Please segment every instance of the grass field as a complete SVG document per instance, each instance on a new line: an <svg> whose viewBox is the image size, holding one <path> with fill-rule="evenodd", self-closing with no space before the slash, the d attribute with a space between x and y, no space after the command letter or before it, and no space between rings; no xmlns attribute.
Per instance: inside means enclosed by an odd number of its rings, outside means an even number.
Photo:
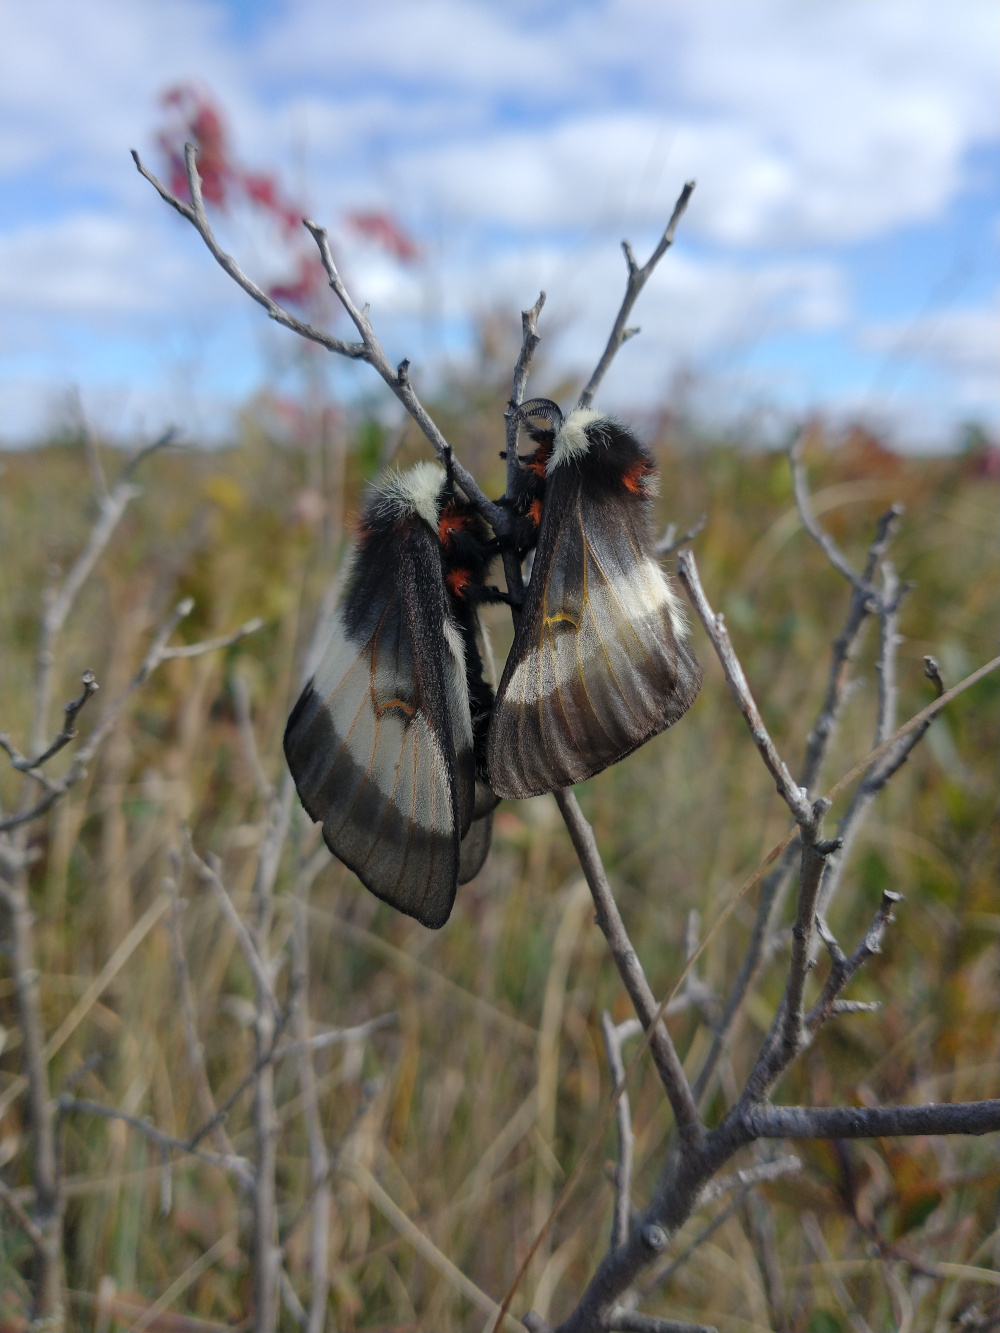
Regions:
<svg viewBox="0 0 1000 1333"><path fill-rule="evenodd" d="M31 885L46 1034L54 1034L83 998L83 1012L49 1064L53 1087L142 1116L181 1139L202 1121L204 1104L189 1061L163 882L173 880L183 901L180 924L208 1077L217 1104L239 1085L253 1059L253 979L217 900L183 853L213 854L238 909L248 914L268 805L240 732L239 689L248 697L263 779L282 783L281 737L322 593L334 573L362 488L387 443L378 425L329 419L322 443L278 444L248 418L240 440L226 450L161 450L140 467L136 497L79 597L57 647L55 703L71 698L88 667L101 686L79 721L83 738L134 673L159 622L183 596L195 599L173 642L220 636L256 615L265 626L230 649L164 663L135 695L83 781L30 829ZM397 1015L380 1030L315 1053L321 1128L336 1159L329 1210L330 1328L453 1331L483 1327L484 1316L414 1241L414 1229L492 1299L500 1299L610 1095L599 1014L630 1014L551 796L499 807L491 858L435 934L376 902L341 865L317 853L317 831L296 808L278 871L269 948L280 958L293 935L296 901L308 906L308 1009L315 1031ZM882 952L850 987L849 998L881 1001L881 1010L837 1019L783 1081L776 1099L808 1105L998 1097L997 676L991 675L950 705L878 801L857 845L830 923L849 948L863 934L885 887L905 894ZM993 1139L800 1143L803 1170L759 1189L731 1213L642 1308L731 1330L891 1328L950 1330L974 1303L985 1312L998 1295L1000 1168ZM690 912L704 934L789 822L699 627L694 630L706 682L693 711L670 731L578 790L654 992L664 995L681 971ZM71 1327L169 1329L237 1326L249 1310L248 1211L230 1172L187 1156L171 1159L168 1193L160 1151L123 1123L75 1113L62 1123L67 1202L65 1256ZM847 602L847 587L798 524L785 457L706 441L665 418L652 441L663 473L661 516L685 528L708 512L695 548L708 598L723 612L768 726L793 771L800 763ZM903 606L899 720L931 701L921 657L933 653L949 686L995 655L999 587L996 457L980 449L947 459L903 460L860 432L808 456L816 513L856 564L890 501L907 505L892 556L900 577L916 584ZM97 513L94 476L79 440L3 455L0 544L0 726L26 751L43 592L78 556ZM573 1305L608 1240L613 1129L536 1257L514 1312L531 1307L555 1321ZM0 1171L15 1191L30 1186L30 1148L18 1086L23 1048L7 959L0 960ZM308 1193L310 1150L301 1061L276 1065L278 1222L293 1220ZM502 490L498 393L456 387L438 409L441 425L491 494ZM747 1072L781 992L781 950L747 1002L706 1115L714 1122ZM672 1122L648 1060L631 1085L638 1203L652 1191ZM870 748L875 718L874 640L864 643L858 680L822 779L824 790ZM0 1330L24 1329L30 1245L9 1216L0 1215ZM710 943L699 976L723 996L744 951L755 903L752 894ZM711 1006L669 1020L689 1072L696 1070L710 1041ZM305 1218L285 1245L287 1276L304 1304L311 1223ZM250 1094L235 1099L225 1128L237 1152L253 1153ZM149 923L95 995L91 983L150 909ZM704 1230L725 1199L696 1213L671 1255ZM5 766L0 786L6 812L19 804L21 780ZM489 613L499 657L511 637L501 613ZM112 485L124 459L108 448L99 455ZM423 456L412 429L398 457ZM294 979L286 965L274 983L283 996ZM165 1292L168 1313L147 1313Z"/></svg>

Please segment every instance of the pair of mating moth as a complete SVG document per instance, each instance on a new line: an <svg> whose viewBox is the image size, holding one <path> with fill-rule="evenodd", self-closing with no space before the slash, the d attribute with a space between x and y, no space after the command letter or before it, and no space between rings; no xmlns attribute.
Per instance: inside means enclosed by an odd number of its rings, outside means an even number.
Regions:
<svg viewBox="0 0 1000 1333"><path fill-rule="evenodd" d="M657 560L649 508L658 477L649 452L623 424L587 408L566 415L550 400L536 399L518 409L536 448L518 471L517 491L503 502L513 509L511 542L520 558L534 547L532 570L510 652L494 696L489 646L478 614L481 603L507 597L485 581L496 547L483 520L438 464L426 463L380 478L363 509L346 589L320 663L290 715L283 744L304 809L322 826L327 846L380 898L434 929L450 916L458 884L476 876L489 851L494 807L501 797L523 798L575 784L614 763L675 722L693 702L702 681L677 596ZM526 423L529 416L546 420L545 428Z"/></svg>

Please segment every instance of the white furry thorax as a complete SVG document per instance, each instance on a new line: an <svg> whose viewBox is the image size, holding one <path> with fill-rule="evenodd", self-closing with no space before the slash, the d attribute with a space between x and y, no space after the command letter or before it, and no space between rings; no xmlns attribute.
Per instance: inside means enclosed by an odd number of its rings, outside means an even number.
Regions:
<svg viewBox="0 0 1000 1333"><path fill-rule="evenodd" d="M404 471L396 470L386 474L377 481L375 488L379 504L395 516L403 518L415 513L437 532L441 495L446 479L445 469L436 463L424 461Z"/></svg>
<svg viewBox="0 0 1000 1333"><path fill-rule="evenodd" d="M591 408L575 408L566 416L555 437L552 454L548 461L546 469L547 475L551 475L555 468L585 454L591 445L586 433L586 428L604 417L604 414Z"/></svg>

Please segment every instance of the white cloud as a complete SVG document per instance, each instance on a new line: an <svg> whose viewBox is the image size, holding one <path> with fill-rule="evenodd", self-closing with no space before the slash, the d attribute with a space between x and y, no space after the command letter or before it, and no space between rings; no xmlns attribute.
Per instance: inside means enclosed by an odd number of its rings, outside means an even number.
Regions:
<svg viewBox="0 0 1000 1333"><path fill-rule="evenodd" d="M339 250L357 292L373 300L390 345L438 303L453 327L472 311L506 302L515 313L546 285L549 318L562 328L554 354L558 365L590 366L602 344L624 283L617 239L628 234L641 255L662 225L685 176L699 179L677 246L644 294L635 318L645 333L624 352L606 387L622 403L658 393L677 364L718 365L779 334L832 331L879 356L903 334L885 323L856 331L849 245L940 219L960 195L972 147L998 141L995 106L1000 9L979 0L809 0L676 0L546 4L472 0L297 0L264 8L260 29L235 39L222 0L3 0L4 39L0 52L1 177L16 219L1 233L7 344L29 345L38 366L49 343L52 385L93 370L69 356L65 325L90 332L92 362L112 329L117 359L130 337L147 362L160 346L198 326L236 328L241 349L257 337L264 318L218 271L190 229L170 214L135 173L126 150L137 145L155 168L156 94L173 81L196 78L212 89L228 114L239 158L254 167L280 164L286 187L334 230L345 209L373 204L389 207L420 233L431 258L425 270L403 270L339 236ZM911 355L934 369L945 411L997 400L987 315L927 316ZM273 236L237 217L220 230L248 270L265 282L283 270ZM142 393L170 397L150 380ZM819 371L811 392L825 392Z"/></svg>

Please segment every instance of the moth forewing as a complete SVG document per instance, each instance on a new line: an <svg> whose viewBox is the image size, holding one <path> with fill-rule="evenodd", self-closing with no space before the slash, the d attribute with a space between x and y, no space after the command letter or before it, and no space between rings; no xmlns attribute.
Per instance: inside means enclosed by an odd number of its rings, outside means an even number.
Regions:
<svg viewBox="0 0 1000 1333"><path fill-rule="evenodd" d="M697 695L702 675L687 643L686 625L674 591L656 559L647 500L655 473L651 458L632 434L617 423L589 410L571 413L557 430L550 459L535 561L515 639L497 693L488 746L488 769L492 788L501 796L528 797L581 781L622 758L679 718Z"/></svg>
<svg viewBox="0 0 1000 1333"><path fill-rule="evenodd" d="M288 720L284 750L305 809L322 824L326 844L377 896L430 927L442 926L451 912L458 880L462 823L471 824L476 794L469 711L459 637L449 621L436 528L436 504L444 482L443 469L427 465L390 478L375 490L366 508L345 596L321 662Z"/></svg>

